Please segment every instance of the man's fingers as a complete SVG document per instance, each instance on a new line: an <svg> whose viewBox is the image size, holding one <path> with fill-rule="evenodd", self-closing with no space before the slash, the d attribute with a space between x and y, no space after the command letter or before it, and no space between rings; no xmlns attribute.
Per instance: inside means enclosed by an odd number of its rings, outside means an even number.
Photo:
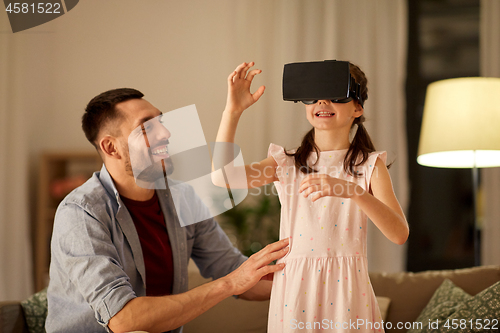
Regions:
<svg viewBox="0 0 500 333"><path fill-rule="evenodd" d="M267 260L266 265L270 263L275 260L279 259L283 257L288 253L290 249L289 247L286 247L278 251L274 252L269 255Z"/></svg>
<svg viewBox="0 0 500 333"><path fill-rule="evenodd" d="M258 270L258 273L262 276L266 276L270 274L274 274L274 272L281 270L285 267L285 264L283 263L279 263L281 264L272 265L268 265L263 267Z"/></svg>
<svg viewBox="0 0 500 333"><path fill-rule="evenodd" d="M281 240L270 244L269 244L261 250L253 255L256 259L260 258L268 253L274 252L284 248L289 244L289 238L285 238Z"/></svg>
<svg viewBox="0 0 500 333"><path fill-rule="evenodd" d="M270 244L266 246L263 250L268 250L268 252L272 252L276 251L285 247L289 244L289 239L288 237L281 240Z"/></svg>
<svg viewBox="0 0 500 333"><path fill-rule="evenodd" d="M265 255L259 258L255 258L254 261L255 264L257 269L264 267L268 265L272 262L285 256L289 251L289 247L287 247L277 251L265 254Z"/></svg>

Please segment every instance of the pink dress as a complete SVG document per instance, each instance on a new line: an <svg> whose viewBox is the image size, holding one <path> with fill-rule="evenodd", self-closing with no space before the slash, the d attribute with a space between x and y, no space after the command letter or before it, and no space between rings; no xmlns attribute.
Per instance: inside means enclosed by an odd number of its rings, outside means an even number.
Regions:
<svg viewBox="0 0 500 333"><path fill-rule="evenodd" d="M275 272L270 303L268 329L268 333L329 331L336 332L384 332L379 309L369 278L366 249L367 236L366 231L367 217L352 200L328 196L314 202L298 193L300 183L307 176L295 169L293 157L286 156L282 147L270 144L268 156L273 156L278 164L276 171L279 181L275 182L281 204L280 239L290 237L290 252L277 262L287 263L283 271ZM385 164L386 152L375 152L370 154L368 160L356 170L363 176L355 178L346 174L343 168L343 162L347 149L320 152L319 162L313 167L319 172L356 183L367 190L372 176L376 160L380 157ZM317 159L314 152L309 158L310 163Z"/></svg>

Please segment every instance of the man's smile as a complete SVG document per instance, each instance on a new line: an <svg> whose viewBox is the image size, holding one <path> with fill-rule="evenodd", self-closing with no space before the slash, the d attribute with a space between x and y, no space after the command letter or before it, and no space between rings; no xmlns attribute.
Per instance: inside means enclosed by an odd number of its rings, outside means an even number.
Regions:
<svg viewBox="0 0 500 333"><path fill-rule="evenodd" d="M168 151L168 147L166 146L162 146L164 147L160 147L153 149L152 150L152 154L156 156L161 155L165 155L167 157L169 156Z"/></svg>

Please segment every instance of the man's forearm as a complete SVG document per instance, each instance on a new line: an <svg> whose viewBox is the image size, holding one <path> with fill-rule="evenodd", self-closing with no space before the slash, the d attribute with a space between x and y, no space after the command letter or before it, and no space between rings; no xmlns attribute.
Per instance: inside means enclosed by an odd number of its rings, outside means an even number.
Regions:
<svg viewBox="0 0 500 333"><path fill-rule="evenodd" d="M123 309L111 318L108 327L115 333L142 330L150 332L163 332L172 330L185 324L190 321L228 297L232 295L230 290L227 286L223 279L218 279L181 294L158 297L138 297L128 302Z"/></svg>

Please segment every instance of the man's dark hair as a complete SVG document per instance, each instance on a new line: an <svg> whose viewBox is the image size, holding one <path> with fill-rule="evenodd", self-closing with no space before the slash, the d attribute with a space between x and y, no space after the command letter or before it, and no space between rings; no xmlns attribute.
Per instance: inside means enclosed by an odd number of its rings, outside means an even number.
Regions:
<svg viewBox="0 0 500 333"><path fill-rule="evenodd" d="M128 88L118 88L120 89L115 89L104 92L93 98L88 104L82 117L82 128L87 139L99 150L97 140L99 132L106 124L121 117L115 108L116 104L132 99L140 99L145 95L136 89Z"/></svg>

